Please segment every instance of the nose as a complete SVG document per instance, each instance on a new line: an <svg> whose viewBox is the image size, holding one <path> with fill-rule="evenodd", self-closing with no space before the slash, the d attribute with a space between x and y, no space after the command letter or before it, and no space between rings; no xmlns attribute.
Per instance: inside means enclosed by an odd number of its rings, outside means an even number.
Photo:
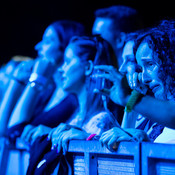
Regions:
<svg viewBox="0 0 175 175"><path fill-rule="evenodd" d="M147 85L152 81L152 80L148 73L144 71L142 73L142 82Z"/></svg>
<svg viewBox="0 0 175 175"><path fill-rule="evenodd" d="M124 62L123 62L120 67L119 70L120 73L125 74L127 73L126 63Z"/></svg>
<svg viewBox="0 0 175 175"><path fill-rule="evenodd" d="M40 40L40 42L36 44L34 48L36 51L40 50L42 42Z"/></svg>

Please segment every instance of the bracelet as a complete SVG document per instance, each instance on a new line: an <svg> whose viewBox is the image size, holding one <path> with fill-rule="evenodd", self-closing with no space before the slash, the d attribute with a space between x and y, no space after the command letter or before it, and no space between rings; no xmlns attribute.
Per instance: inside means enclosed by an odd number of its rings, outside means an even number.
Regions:
<svg viewBox="0 0 175 175"><path fill-rule="evenodd" d="M29 81L30 83L35 82L44 86L47 82L47 79L44 77L35 73L32 73L30 76Z"/></svg>
<svg viewBox="0 0 175 175"><path fill-rule="evenodd" d="M142 95L141 93L135 90L134 89L131 93L131 96L130 96L128 101L125 107L125 112L131 112L139 97L143 96Z"/></svg>
<svg viewBox="0 0 175 175"><path fill-rule="evenodd" d="M93 138L97 135L95 134L90 134L92 135L88 136L87 140L86 138L87 141L92 140L92 138Z"/></svg>
<svg viewBox="0 0 175 175"><path fill-rule="evenodd" d="M34 88L38 91L42 91L44 88L44 86L35 82L30 82L30 86L33 88Z"/></svg>

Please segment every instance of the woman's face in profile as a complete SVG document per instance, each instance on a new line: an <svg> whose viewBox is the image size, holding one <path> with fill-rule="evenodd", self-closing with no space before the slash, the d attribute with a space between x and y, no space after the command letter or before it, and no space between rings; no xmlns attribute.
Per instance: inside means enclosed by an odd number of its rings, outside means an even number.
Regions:
<svg viewBox="0 0 175 175"><path fill-rule="evenodd" d="M71 92L78 93L80 88L84 85L86 77L85 74L85 63L82 63L81 59L75 54L76 47L74 47L74 44L69 44L66 49L65 51L64 58L64 63L62 67L62 71L63 85L64 90Z"/></svg>
<svg viewBox="0 0 175 175"><path fill-rule="evenodd" d="M160 71L160 67L162 63L158 56L148 45L148 43L144 42L146 43L141 43L136 53L136 57L138 65L141 67L142 73L142 82L148 86L152 91L154 95L157 99L165 99L167 98L168 90L166 87L166 82L163 81L163 77L161 77L159 73Z"/></svg>
<svg viewBox="0 0 175 175"><path fill-rule="evenodd" d="M62 61L63 57L63 52L60 48L61 44L57 34L55 30L52 26L48 26L50 27L47 27L43 35L42 40L38 43L36 44L35 49L38 53L38 56L41 58L53 59L54 60L58 63L61 61Z"/></svg>

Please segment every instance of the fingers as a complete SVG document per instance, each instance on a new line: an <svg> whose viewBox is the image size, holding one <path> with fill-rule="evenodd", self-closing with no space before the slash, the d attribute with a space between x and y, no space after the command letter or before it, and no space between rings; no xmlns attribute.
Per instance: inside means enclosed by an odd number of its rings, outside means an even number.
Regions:
<svg viewBox="0 0 175 175"><path fill-rule="evenodd" d="M98 65L94 66L94 69L99 70L100 70L109 74L111 75L109 76L115 77L115 79L123 77L123 76L117 69L112 66L108 65ZM114 81L113 79L112 81ZM108 80L108 77L107 78Z"/></svg>
<svg viewBox="0 0 175 175"><path fill-rule="evenodd" d="M138 78L138 73L136 71L133 75L133 88L137 88L139 83Z"/></svg>
<svg viewBox="0 0 175 175"><path fill-rule="evenodd" d="M68 144L69 138L71 135L70 131L66 131L62 133L62 134L58 139L56 144L57 150L57 152L60 152L61 150L62 147L63 149L63 154L66 154L67 149L67 145L65 144Z"/></svg>
<svg viewBox="0 0 175 175"><path fill-rule="evenodd" d="M116 143L118 139L118 136L113 136L109 141L107 145L107 148L111 151L113 151L117 149L117 144Z"/></svg>
<svg viewBox="0 0 175 175"><path fill-rule="evenodd" d="M64 123L62 123L57 127L55 128L49 133L48 138L50 140L53 138L51 137L58 135L60 132L70 129L71 126Z"/></svg>
<svg viewBox="0 0 175 175"><path fill-rule="evenodd" d="M92 74L91 77L94 78L104 78L112 82L116 81L115 80L113 76L110 75L112 74L104 73L94 73L96 74Z"/></svg>
<svg viewBox="0 0 175 175"><path fill-rule="evenodd" d="M37 138L41 136L43 134L37 130L31 135L31 144L33 144Z"/></svg>
<svg viewBox="0 0 175 175"><path fill-rule="evenodd" d="M35 128L34 128L30 131L28 133L25 138L25 141L29 143L32 143L32 136L37 130L36 126Z"/></svg>
<svg viewBox="0 0 175 175"><path fill-rule="evenodd" d="M105 145L107 148L107 142L110 140L113 133L109 131L112 131L110 130L105 132L101 135L101 136L99 140L99 141L103 147Z"/></svg>
<svg viewBox="0 0 175 175"><path fill-rule="evenodd" d="M142 73L139 73L138 76L138 81L141 82L142 82Z"/></svg>
<svg viewBox="0 0 175 175"><path fill-rule="evenodd" d="M54 133L57 128L53 128L49 133L47 137L48 140L51 140L52 138L53 133Z"/></svg>
<svg viewBox="0 0 175 175"><path fill-rule="evenodd" d="M35 132L32 134L31 139L31 143L32 145L34 141L39 137L43 135L48 134L51 129L52 128L42 125L40 125L35 128Z"/></svg>
<svg viewBox="0 0 175 175"><path fill-rule="evenodd" d="M65 131L64 132L60 132L59 134L53 136L51 141L52 143L52 148L50 149L54 149L57 145L64 135Z"/></svg>
<svg viewBox="0 0 175 175"><path fill-rule="evenodd" d="M98 93L106 96L110 96L111 90L111 89L104 88L102 89L94 89L93 91L94 93Z"/></svg>
<svg viewBox="0 0 175 175"><path fill-rule="evenodd" d="M31 134L34 132L33 130L35 127L31 125L27 125L24 129L20 138L25 141L28 142L29 142Z"/></svg>
<svg viewBox="0 0 175 175"><path fill-rule="evenodd" d="M132 141L133 139L133 138L127 135L123 136L122 136L117 139L117 142L128 141Z"/></svg>
<svg viewBox="0 0 175 175"><path fill-rule="evenodd" d="M126 131L121 128L115 127L113 128L108 131L104 132L101 136L99 140L103 147L104 144L110 151L113 151L117 149L117 143L123 141L136 141L136 140L133 139L137 139L138 142L138 139L132 136L132 134L131 134L127 131Z"/></svg>
<svg viewBox="0 0 175 175"><path fill-rule="evenodd" d="M133 74L129 74L128 77L128 82L131 89L133 89Z"/></svg>
<svg viewBox="0 0 175 175"><path fill-rule="evenodd" d="M94 69L98 70L102 70L108 72L109 72L115 69L113 66L107 65L96 65L95 64Z"/></svg>
<svg viewBox="0 0 175 175"><path fill-rule="evenodd" d="M63 155L66 155L67 150L68 152L68 148L69 140L70 140L74 138L75 140L76 137L70 133L69 133L63 137L62 142Z"/></svg>

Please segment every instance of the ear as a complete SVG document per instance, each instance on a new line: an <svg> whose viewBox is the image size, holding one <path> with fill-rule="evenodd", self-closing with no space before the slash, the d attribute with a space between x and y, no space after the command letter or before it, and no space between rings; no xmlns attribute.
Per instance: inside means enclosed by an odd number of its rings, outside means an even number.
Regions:
<svg viewBox="0 0 175 175"><path fill-rule="evenodd" d="M89 60L86 65L85 68L85 75L88 76L92 73L93 69L93 62L90 60Z"/></svg>
<svg viewBox="0 0 175 175"><path fill-rule="evenodd" d="M125 43L126 35L126 33L122 32L120 32L120 33L116 39L116 48L118 49L122 49Z"/></svg>

